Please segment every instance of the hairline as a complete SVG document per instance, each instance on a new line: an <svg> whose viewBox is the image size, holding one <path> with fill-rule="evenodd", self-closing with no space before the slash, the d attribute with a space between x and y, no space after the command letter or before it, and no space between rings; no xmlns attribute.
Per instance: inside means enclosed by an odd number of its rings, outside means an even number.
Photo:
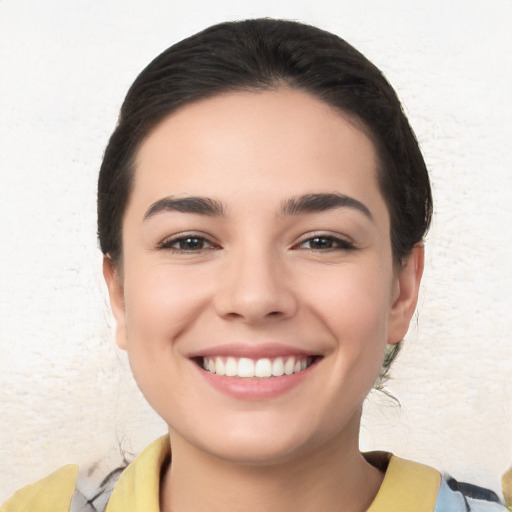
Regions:
<svg viewBox="0 0 512 512"><path fill-rule="evenodd" d="M297 91L325 104L350 125L363 133L369 140L374 150L376 159L375 176L379 190L384 200L390 218L389 235L394 263L400 265L401 261L397 259L393 242L393 228L396 221L389 203L390 199L383 188L382 178L385 173L385 150L374 132L361 117L334 104L321 94L317 93L303 85L294 82L293 78L277 77L268 83L232 85L185 101L164 113L146 130L142 130L141 136L137 137L134 146L127 162L125 170L128 174L128 185L126 189L126 199L124 203L124 208L120 216L119 237L118 242L119 254L111 258L113 265L122 267L123 255L123 227L125 214L129 206L135 184L137 165L137 159L143 144L159 126L172 116L189 106L197 104L207 100L232 94L248 92L256 94L267 92L278 92L288 90Z"/></svg>

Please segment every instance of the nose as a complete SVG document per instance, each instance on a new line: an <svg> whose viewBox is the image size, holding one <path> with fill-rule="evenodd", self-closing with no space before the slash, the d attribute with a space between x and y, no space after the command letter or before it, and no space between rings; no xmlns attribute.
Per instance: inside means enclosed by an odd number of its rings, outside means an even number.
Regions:
<svg viewBox="0 0 512 512"><path fill-rule="evenodd" d="M218 275L220 285L214 301L217 313L226 319L242 321L254 325L280 319L290 318L294 316L298 307L298 301L293 289L290 273L286 271L285 265L281 258L270 250L265 251L243 251L243 253L235 254L225 262L225 266L222 273Z"/></svg>

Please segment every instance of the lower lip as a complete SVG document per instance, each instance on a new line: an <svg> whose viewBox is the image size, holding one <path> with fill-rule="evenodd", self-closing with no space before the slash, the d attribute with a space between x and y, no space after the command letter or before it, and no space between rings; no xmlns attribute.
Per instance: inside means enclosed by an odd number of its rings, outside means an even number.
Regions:
<svg viewBox="0 0 512 512"><path fill-rule="evenodd" d="M262 400L271 399L284 394L297 386L308 377L316 366L318 362L314 362L311 366L301 372L290 375L284 375L279 377L263 378L242 378L222 376L206 371L196 364L195 366L207 383L217 390L229 396L242 400Z"/></svg>

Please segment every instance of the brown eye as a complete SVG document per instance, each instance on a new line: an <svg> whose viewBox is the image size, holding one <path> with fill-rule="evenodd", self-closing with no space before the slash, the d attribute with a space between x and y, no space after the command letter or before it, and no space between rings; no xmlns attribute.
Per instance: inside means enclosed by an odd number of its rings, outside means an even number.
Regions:
<svg viewBox="0 0 512 512"><path fill-rule="evenodd" d="M322 237L316 237L314 238L309 240L305 243L310 247L307 248L314 249L331 249L335 246L335 242L330 238Z"/></svg>
<svg viewBox="0 0 512 512"><path fill-rule="evenodd" d="M308 239L302 242L298 247L302 249L323 251L332 250L347 250L355 248L350 242L335 237L329 236L317 236Z"/></svg>
<svg viewBox="0 0 512 512"><path fill-rule="evenodd" d="M214 245L203 237L190 235L190 236L185 235L165 240L160 246L160 248L177 252L200 252L200 251L214 248Z"/></svg>
<svg viewBox="0 0 512 512"><path fill-rule="evenodd" d="M188 237L175 241L172 245L172 247L182 250L193 251L204 249L206 242L205 240L200 238L194 237Z"/></svg>

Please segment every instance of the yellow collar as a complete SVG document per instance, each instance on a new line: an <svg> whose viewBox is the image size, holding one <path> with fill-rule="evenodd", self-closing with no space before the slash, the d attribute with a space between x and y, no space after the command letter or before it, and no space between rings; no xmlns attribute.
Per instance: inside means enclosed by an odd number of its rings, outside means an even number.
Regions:
<svg viewBox="0 0 512 512"><path fill-rule="evenodd" d="M365 458L377 467L385 466L388 461L384 479L377 495L367 512L411 512L433 512L436 504L441 481L441 474L431 467L415 462L403 459L385 452L371 452L364 454Z"/></svg>
<svg viewBox="0 0 512 512"><path fill-rule="evenodd" d="M379 492L367 512L434 512L441 480L441 476L436 470L418 463L408 461L384 452L371 452L364 455L368 461L385 472L385 476ZM104 512L159 512L159 492L161 471L170 458L170 442L167 434L151 444L124 470L115 487ZM75 481L79 467L70 465L62 468L45 478L20 490L1 508L1 512L23 512L36 510L40 512L69 512L71 498L75 488Z"/></svg>
<svg viewBox="0 0 512 512"><path fill-rule="evenodd" d="M386 473L380 489L368 512L409 512L413 510L417 512L433 512L437 499L441 478L440 473L425 465L403 459L384 452L372 452L364 455L368 460L378 466L387 465ZM146 448L122 474L111 496L105 512L123 512L130 510L149 512L159 512L159 484L161 469L164 463L170 456L170 445L168 436L163 436Z"/></svg>
<svg viewBox="0 0 512 512"><path fill-rule="evenodd" d="M75 487L75 482L78 472L78 466L74 465L65 465L39 481L27 485L17 491L1 508L1 512L24 512L28 511L47 512L65 512L69 511L70 503Z"/></svg>
<svg viewBox="0 0 512 512"><path fill-rule="evenodd" d="M159 499L160 476L163 465L170 456L170 443L169 436L165 435L155 441L140 453L136 458L123 472L113 491L104 512L124 512L129 511L160 512Z"/></svg>

